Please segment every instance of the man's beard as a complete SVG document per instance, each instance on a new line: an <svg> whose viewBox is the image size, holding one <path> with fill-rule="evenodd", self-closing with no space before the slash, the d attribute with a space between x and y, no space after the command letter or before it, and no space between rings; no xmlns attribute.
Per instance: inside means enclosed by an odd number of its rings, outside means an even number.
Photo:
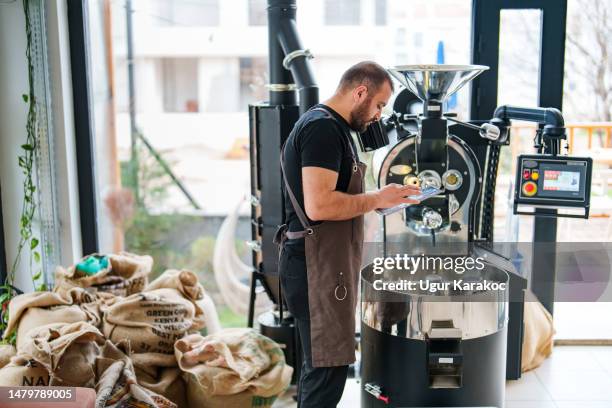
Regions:
<svg viewBox="0 0 612 408"><path fill-rule="evenodd" d="M372 98L368 97L358 106L350 113L350 125L352 129L360 133L365 132L370 123L376 119L367 116L368 109Z"/></svg>

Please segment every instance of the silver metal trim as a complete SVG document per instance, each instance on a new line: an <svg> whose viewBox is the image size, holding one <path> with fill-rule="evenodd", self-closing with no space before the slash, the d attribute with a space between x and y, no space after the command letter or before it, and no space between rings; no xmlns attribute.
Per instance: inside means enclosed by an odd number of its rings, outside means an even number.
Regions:
<svg viewBox="0 0 612 408"><path fill-rule="evenodd" d="M290 65L292 61L296 58L301 57L307 57L305 58L310 59L314 58L314 57L309 49L304 49L300 50L296 50L291 52L285 56L282 63L284 68L288 70L290 69Z"/></svg>
<svg viewBox="0 0 612 408"><path fill-rule="evenodd" d="M459 171L454 169L451 169L442 174L442 183L445 189L450 191L454 191L460 188L463 182L463 177ZM455 184L448 184L447 181L448 177L452 175L457 178L458 182Z"/></svg>
<svg viewBox="0 0 612 408"><path fill-rule="evenodd" d="M273 92L282 92L293 91L297 90L297 85L295 84L265 84L266 88Z"/></svg>
<svg viewBox="0 0 612 408"><path fill-rule="evenodd" d="M447 228L436 233L436 243L463 243L467 251L467 243L468 225L470 225L470 214L469 207L473 197L480 194L476 179L478 163L471 159L469 146L456 136L449 133L448 146L456 151L466 164L470 175L467 179L463 175L463 183L467 183L468 192L465 201L452 214L451 221L456 221L464 227L459 232L454 232ZM399 212L385 217L385 227L386 241L396 244L402 244L409 248L417 248L425 242L428 247L431 242L431 234L429 230L421 230L413 223L406 224L403 212ZM377 150L373 159L374 173L377 177L378 183L378 188L385 186L389 176L391 164L402 151L415 143L418 135L412 135L389 147ZM415 157L415 163L401 163L411 165L414 173L418 172L418 163Z"/></svg>

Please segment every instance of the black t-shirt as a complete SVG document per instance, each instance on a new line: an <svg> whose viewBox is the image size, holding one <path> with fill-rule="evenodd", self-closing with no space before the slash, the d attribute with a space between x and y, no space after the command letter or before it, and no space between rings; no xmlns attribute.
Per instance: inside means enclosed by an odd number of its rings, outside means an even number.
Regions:
<svg viewBox="0 0 612 408"><path fill-rule="evenodd" d="M350 133L351 128L344 118L332 109L320 103L313 108L324 107L325 111L311 110L303 114L296 123L287 140L284 150L284 161L287 180L301 207L305 213L302 183L302 167L319 167L328 169L338 173L336 191L347 192L352 170L353 163L352 150L357 154L357 150ZM291 231L300 231L304 229L295 212L286 190L283 187L285 202L285 221ZM304 256L304 239L286 240L285 250L292 255ZM309 219L310 224L317 224L317 223ZM330 115L334 115L335 121Z"/></svg>

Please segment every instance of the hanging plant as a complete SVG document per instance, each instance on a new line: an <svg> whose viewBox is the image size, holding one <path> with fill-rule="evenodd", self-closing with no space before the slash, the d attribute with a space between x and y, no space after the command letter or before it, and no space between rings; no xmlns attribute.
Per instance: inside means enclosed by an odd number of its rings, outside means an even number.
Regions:
<svg viewBox="0 0 612 408"><path fill-rule="evenodd" d="M20 292L14 285L16 272L25 250L29 251L29 268L33 286L36 291L42 291L47 290L42 274L40 247L40 240L34 235L33 224L37 210L37 199L35 179L35 164L39 145L37 129L38 128L37 103L35 95L34 66L32 55L33 38L31 17L29 4L31 0L23 0L23 5L25 17L26 43L26 54L29 90L27 94L22 95L23 100L28 106L28 111L26 125L26 138L25 143L21 145L21 153L18 157L18 165L23 174L23 203L19 223L20 237L17 247L17 251L4 283L0 288L0 303L2 308L0 323L0 332L4 333L8 320L8 305L12 297ZM7 339L9 343L15 344L15 333L13 332Z"/></svg>

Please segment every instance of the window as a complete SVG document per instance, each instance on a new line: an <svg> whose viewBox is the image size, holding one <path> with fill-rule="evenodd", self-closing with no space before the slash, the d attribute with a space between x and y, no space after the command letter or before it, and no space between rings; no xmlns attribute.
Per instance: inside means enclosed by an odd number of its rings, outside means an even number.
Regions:
<svg viewBox="0 0 612 408"><path fill-rule="evenodd" d="M149 10L134 8L135 13L144 13L151 17L155 24L159 26L218 26L220 13L219 6L219 0L190 0L186 1L180 0L154 0L149 3L150 8Z"/></svg>
<svg viewBox="0 0 612 408"><path fill-rule="evenodd" d="M197 59L191 58L163 58L161 62L163 89L163 107L165 112L198 112L198 63Z"/></svg>
<svg viewBox="0 0 612 408"><path fill-rule="evenodd" d="M249 26L263 26L267 25L267 0L249 0Z"/></svg>
<svg viewBox="0 0 612 408"><path fill-rule="evenodd" d="M325 0L324 20L326 25L360 25L361 9L361 0Z"/></svg>
<svg viewBox="0 0 612 408"><path fill-rule="evenodd" d="M378 26L383 26L387 24L387 0L375 0L375 24Z"/></svg>
<svg viewBox="0 0 612 408"><path fill-rule="evenodd" d="M267 95L267 91L265 87L265 78L267 75L267 62L266 58L261 57L259 58L240 58L240 110L243 111L247 109L248 105L266 99Z"/></svg>

